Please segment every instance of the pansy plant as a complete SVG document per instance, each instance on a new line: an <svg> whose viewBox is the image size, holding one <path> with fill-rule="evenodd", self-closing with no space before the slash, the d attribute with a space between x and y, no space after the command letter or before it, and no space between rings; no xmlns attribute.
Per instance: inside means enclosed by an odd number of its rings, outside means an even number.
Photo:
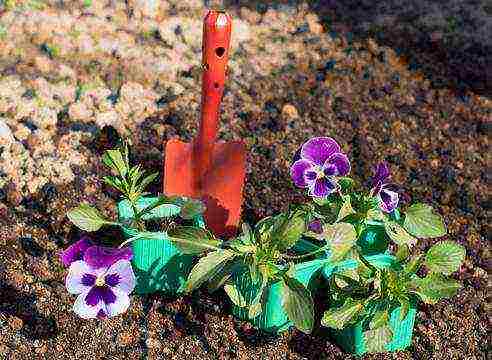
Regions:
<svg viewBox="0 0 492 360"><path fill-rule="evenodd" d="M207 282L210 291L222 287L234 304L247 310L250 320L262 314L270 285L280 281L282 288L282 306L290 319L298 329L310 334L314 321L314 307L310 292L295 276L293 260L297 257L288 255L287 251L295 245L306 230L306 214L303 209L290 209L287 213L265 218L258 223L253 228L243 223L241 235L218 246L206 241L201 244L194 242L193 247L179 239L174 239L176 245L184 252L205 254L193 268L186 283L186 289L190 292ZM250 300L246 294L249 290L243 288L237 280L237 276L248 279L249 283L259 285L255 294Z"/></svg>
<svg viewBox="0 0 492 360"><path fill-rule="evenodd" d="M438 238L447 234L443 220L429 205L420 203L408 206L404 212L400 210L398 187L390 181L391 175L387 164L383 162L376 166L371 189L367 191L355 189L355 181L347 177L350 166L335 140L328 138L313 138L301 147L301 159L296 159L291 168L292 180L297 187L308 188L313 201L306 206L308 226L305 236L319 240L318 249L304 257L321 255L329 258L333 264L341 264L345 261L354 260L358 266L334 272L330 280L332 301L330 310L325 313L322 324L339 330L357 322L369 323L369 328L365 333L368 352L385 351L384 347L392 335L388 317L395 308L400 307L400 320L405 317L412 303L419 299L426 303L433 304L443 298L453 296L459 288L459 283L446 277L458 269L464 259L465 251L463 247L450 241L444 241L435 245L424 255L410 256L412 248L420 238ZM378 253L394 254L394 266L379 268L370 263L367 257ZM427 275L422 278L416 273L423 265L427 270ZM389 246L387 239L393 242L395 246ZM368 237L371 242L380 244L368 244ZM325 171L329 167L337 170Z"/></svg>
<svg viewBox="0 0 492 360"><path fill-rule="evenodd" d="M69 292L78 295L73 310L83 318L104 318L114 316L127 310L129 303L128 296L135 286L135 278L131 267L132 249L124 246L129 242L138 238L160 238L163 234L149 227L153 221L164 220L158 224L161 228L157 229L168 233L176 239L181 236L184 243L197 241L201 242L208 241L216 246L219 242L210 232L194 225L190 220L205 211L203 204L199 201L183 197L173 197L159 196L146 206L142 206L140 199L147 194L144 189L157 178L158 173L146 175L139 165L130 166L128 147L126 144L119 149L107 150L102 158L103 162L114 174L104 177L105 183L120 192L123 200L129 203L133 213L130 218L118 220L108 219L96 208L84 203L69 211L67 215L71 222L83 231L92 232L98 231L104 226L118 226L137 230L137 235L124 242L117 248L98 246L89 237L84 237L61 253L60 258L62 263L69 268L66 280L66 286Z"/></svg>

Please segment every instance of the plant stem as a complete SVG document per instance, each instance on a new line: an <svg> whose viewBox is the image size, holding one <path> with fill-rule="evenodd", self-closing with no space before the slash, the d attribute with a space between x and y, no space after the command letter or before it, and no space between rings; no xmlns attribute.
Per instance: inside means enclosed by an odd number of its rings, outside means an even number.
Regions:
<svg viewBox="0 0 492 360"><path fill-rule="evenodd" d="M310 253L296 256L291 256L283 254L281 256L282 258L287 259L301 259L309 257L315 255L324 251L329 247L326 245Z"/></svg>

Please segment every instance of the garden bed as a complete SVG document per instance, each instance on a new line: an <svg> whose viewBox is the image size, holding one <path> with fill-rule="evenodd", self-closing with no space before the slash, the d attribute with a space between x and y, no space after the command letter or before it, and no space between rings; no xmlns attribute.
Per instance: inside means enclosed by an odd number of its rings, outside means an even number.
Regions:
<svg viewBox="0 0 492 360"><path fill-rule="evenodd" d="M189 1L165 8L155 20L135 4L133 21L128 21L128 10L118 1L115 9L79 6L77 11L48 6L43 9L24 9L15 22L13 9L1 14L0 23L9 31L0 47L0 127L4 122L10 130L1 130L0 173L0 353L21 359L25 353L64 358L121 357L138 358L147 354L149 358L342 359L348 356L332 342L325 329L307 336L293 329L278 337L264 336L245 323L234 320L223 293L208 295L204 290L178 299L159 295L133 296L131 309L124 315L104 322L79 320L71 311L72 300L63 287L64 273L56 254L79 235L65 217L65 212L82 200L97 204L100 209L112 209L116 196L108 190L101 195L97 174L101 174L100 154L114 145L117 137L132 134L137 161L161 172L163 141L176 135L189 140L197 125L200 94L199 58L201 3ZM405 352L366 358L427 359L484 358L486 353L486 292L488 247L487 243L486 156L492 101L471 93L457 98L453 89L434 90L428 81L399 60L392 49L377 46L375 42L350 44L345 38L325 33L307 7L298 10L284 6L262 14L245 8L233 14L237 19L228 87L224 96L221 132L222 139L245 139L250 154L243 217L252 222L283 209L288 202L302 201L300 192L295 192L288 173L292 153L308 138L322 134L335 137L353 161L352 175L360 181L368 181L369 165L385 158L392 166L394 180L416 199L433 203L447 221L449 237L467 248L467 260L458 277L464 287L455 298L418 310L412 347ZM38 33L28 20L47 22L64 13L60 25L44 25L74 32L74 48L61 44L58 55L42 44L58 44L56 36ZM103 38L118 35L119 58L105 50ZM88 35L98 45L81 57ZM163 59L162 67L150 68L145 60ZM55 76L61 68L69 71L63 82ZM417 247L427 249L433 241L422 241ZM127 42L136 49L137 57L128 52ZM22 35L25 26L38 36ZM104 36L93 33L104 23ZM18 52L15 64L11 59L14 51ZM184 45L180 32L189 38ZM107 21L108 12L118 13ZM39 112L48 105L52 112ZM151 30L157 24L159 37Z"/></svg>

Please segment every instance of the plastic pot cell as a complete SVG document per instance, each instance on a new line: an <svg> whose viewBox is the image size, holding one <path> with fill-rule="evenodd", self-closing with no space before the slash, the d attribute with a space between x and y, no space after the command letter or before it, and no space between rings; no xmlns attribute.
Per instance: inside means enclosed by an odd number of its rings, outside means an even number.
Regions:
<svg viewBox="0 0 492 360"><path fill-rule="evenodd" d="M169 239L168 235L164 232L154 233L155 237L149 238L140 238L131 242L130 245L133 251L132 266L136 276L137 282L135 292L139 294L145 294L160 291L172 294L180 293L193 265L193 256L182 254L174 244ZM133 210L127 201L121 201L118 205L118 210L120 221L133 217ZM179 206L171 205L164 210L159 212L159 217L165 218L179 214ZM143 198L138 201L138 208L141 209L151 204L158 198L152 198ZM123 228L123 232L126 240L139 234L138 230L130 228ZM193 220L195 226L204 227L203 217L198 217Z"/></svg>
<svg viewBox="0 0 492 360"><path fill-rule="evenodd" d="M249 318L247 307L240 307L233 304L232 309L233 315L242 320L250 322L256 328L269 333L278 333L284 331L293 326L282 306L282 297L283 291L281 282L277 281L267 286L266 291L266 299L261 313L253 319ZM251 304L256 296L260 288L260 283L254 283L251 279L248 269L245 267L236 271L232 275L232 280L244 298L247 304ZM327 259L319 259L297 264L295 267L295 278L305 286L312 290L315 288L315 284L313 275L326 263Z"/></svg>
<svg viewBox="0 0 492 360"><path fill-rule="evenodd" d="M403 320L399 319L401 307L396 307L391 313L389 322L393 335L392 340L384 346L388 352L403 350L411 345L414 325L417 309L416 303L412 302L407 314ZM364 334L369 328L369 324L367 320L366 322L359 322L342 330L330 329L335 340L345 351L358 355L362 355L367 352ZM323 275L328 279L335 273L350 269L356 268L358 263L354 260L349 260L334 264L328 264L323 269ZM369 256L366 259L377 268L394 267L398 266L393 256L382 254Z"/></svg>

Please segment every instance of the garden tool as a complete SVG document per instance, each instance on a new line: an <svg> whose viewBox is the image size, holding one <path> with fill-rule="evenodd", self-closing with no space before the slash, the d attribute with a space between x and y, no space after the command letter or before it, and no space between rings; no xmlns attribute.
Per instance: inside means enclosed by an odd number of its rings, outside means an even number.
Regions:
<svg viewBox="0 0 492 360"><path fill-rule="evenodd" d="M235 234L240 218L245 172L246 149L243 141L216 141L218 128L219 108L224 89L232 24L230 16L222 11L210 10L204 19L202 53L202 65L203 69L202 86L201 120L198 135L191 143L186 143L176 139L168 141L166 147L164 171L164 194L169 195L179 195L200 199L206 204L206 210L204 216L208 227L219 236L231 237Z"/></svg>

